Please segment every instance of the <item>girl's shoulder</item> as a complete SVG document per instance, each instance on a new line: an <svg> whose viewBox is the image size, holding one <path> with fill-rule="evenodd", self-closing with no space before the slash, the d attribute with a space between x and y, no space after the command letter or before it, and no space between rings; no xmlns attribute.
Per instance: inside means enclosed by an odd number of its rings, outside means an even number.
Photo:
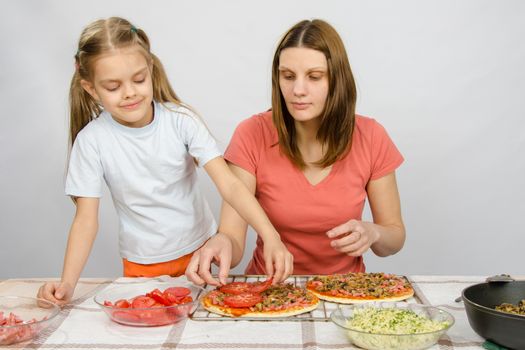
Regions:
<svg viewBox="0 0 525 350"><path fill-rule="evenodd" d="M102 110L102 113L93 119L86 125L80 131L75 139L92 139L104 134L110 125L110 121L107 119L112 117L106 112Z"/></svg>
<svg viewBox="0 0 525 350"><path fill-rule="evenodd" d="M164 116L174 116L178 117L187 116L195 116L195 112L192 111L190 107L182 104L178 104L171 102L154 102L156 113L157 116L157 113Z"/></svg>

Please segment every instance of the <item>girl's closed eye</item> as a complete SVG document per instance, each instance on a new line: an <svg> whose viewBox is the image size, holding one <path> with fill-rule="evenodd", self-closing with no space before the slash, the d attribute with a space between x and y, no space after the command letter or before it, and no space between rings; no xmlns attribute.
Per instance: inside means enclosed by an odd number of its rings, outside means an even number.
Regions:
<svg viewBox="0 0 525 350"><path fill-rule="evenodd" d="M117 90L118 89L120 85L118 84L109 84L111 85L107 85L103 87L108 91L112 92Z"/></svg>

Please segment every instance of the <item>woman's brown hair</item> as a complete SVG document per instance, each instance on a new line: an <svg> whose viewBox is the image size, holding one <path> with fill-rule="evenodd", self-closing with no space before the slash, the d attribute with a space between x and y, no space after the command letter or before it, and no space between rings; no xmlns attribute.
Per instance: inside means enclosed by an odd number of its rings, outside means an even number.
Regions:
<svg viewBox="0 0 525 350"><path fill-rule="evenodd" d="M135 27L127 20L117 17L98 20L88 25L82 32L79 40L77 52L75 56L75 72L71 82L69 98L70 106L70 145L73 145L77 135L89 122L99 116L103 108L81 87L81 79L91 81L95 61L100 55L114 50L136 45L140 47L147 61L151 63L151 70L153 90L153 99L161 103L170 102L181 105L182 104L169 82L161 62L150 50L150 42L144 31Z"/></svg>
<svg viewBox="0 0 525 350"><path fill-rule="evenodd" d="M329 24L323 20L316 19L301 21L292 27L282 38L277 48L273 59L272 74L272 109L273 121L278 133L280 148L289 159L302 170L306 165L298 147L294 120L287 108L279 84L279 68L281 52L287 48L300 47L313 49L322 52L327 59L329 88L328 94L323 111L320 116L321 120L320 126L317 132L317 139L326 146L323 158L314 164L323 167L328 167L339 159L350 150L355 120L356 86L344 45L336 30Z"/></svg>

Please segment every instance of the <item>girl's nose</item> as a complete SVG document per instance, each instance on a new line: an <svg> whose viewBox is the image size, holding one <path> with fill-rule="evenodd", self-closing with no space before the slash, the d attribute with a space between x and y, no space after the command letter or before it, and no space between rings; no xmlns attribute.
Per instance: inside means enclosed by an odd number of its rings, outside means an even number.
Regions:
<svg viewBox="0 0 525 350"><path fill-rule="evenodd" d="M132 85L134 84L125 84L124 91L124 99L127 99L135 96L136 95L136 91L134 86Z"/></svg>

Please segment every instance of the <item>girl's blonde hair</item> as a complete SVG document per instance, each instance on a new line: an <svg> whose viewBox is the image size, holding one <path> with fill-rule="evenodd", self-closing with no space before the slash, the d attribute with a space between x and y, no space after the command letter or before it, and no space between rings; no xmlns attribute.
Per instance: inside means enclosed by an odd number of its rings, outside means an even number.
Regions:
<svg viewBox="0 0 525 350"><path fill-rule="evenodd" d="M298 47L310 48L321 52L325 55L328 67L328 73L329 89L323 112L320 117L321 121L317 134L317 138L326 148L323 158L314 164L323 167L330 166L350 150L355 120L356 86L344 45L336 30L329 24L323 20L316 19L301 21L292 27L282 38L277 48L273 59L272 74L272 109L273 121L277 129L280 148L289 159L302 170L306 165L297 144L296 132L294 120L286 107L279 83L279 68L281 52L287 48Z"/></svg>
<svg viewBox="0 0 525 350"><path fill-rule="evenodd" d="M153 100L160 102L172 102L176 104L182 104L169 82L161 62L150 50L150 42L145 32L137 28L125 19L117 17L98 20L88 25L82 32L79 40L77 53L75 55L75 72L71 82L69 98L70 104L70 145L73 145L77 135L90 121L98 117L103 108L81 87L81 80L92 81L94 64L95 60L102 54L137 44L142 50L147 61L151 63L152 68L151 72L153 89Z"/></svg>

